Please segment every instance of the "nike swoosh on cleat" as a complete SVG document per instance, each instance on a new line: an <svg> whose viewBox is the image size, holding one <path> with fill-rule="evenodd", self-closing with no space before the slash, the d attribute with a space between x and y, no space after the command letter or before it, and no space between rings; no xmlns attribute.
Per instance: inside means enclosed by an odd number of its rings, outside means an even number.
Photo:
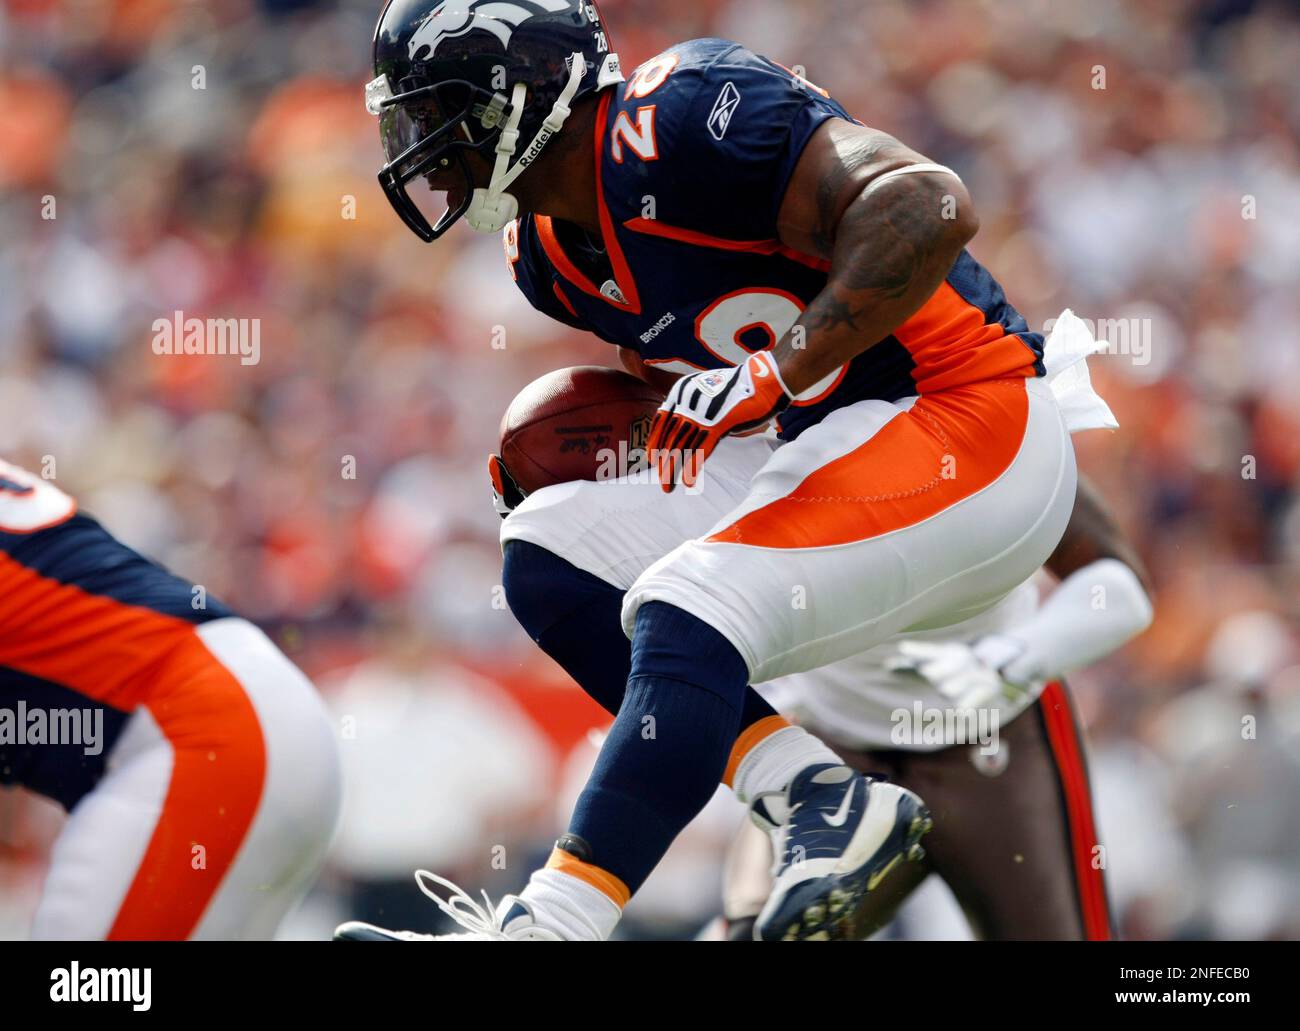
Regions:
<svg viewBox="0 0 1300 1031"><path fill-rule="evenodd" d="M879 884L902 860L903 856L900 854L894 856L884 867L871 875L868 879L865 889L869 892L873 891Z"/></svg>
<svg viewBox="0 0 1300 1031"><path fill-rule="evenodd" d="M822 818L828 826L837 827L841 826L846 822L854 791L858 783L854 780L839 807L833 816L828 816L822 812Z"/></svg>

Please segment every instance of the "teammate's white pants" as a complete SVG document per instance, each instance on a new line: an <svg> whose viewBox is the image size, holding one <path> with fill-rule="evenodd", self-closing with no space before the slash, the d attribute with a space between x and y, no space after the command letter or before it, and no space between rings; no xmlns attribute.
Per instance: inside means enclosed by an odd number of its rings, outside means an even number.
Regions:
<svg viewBox="0 0 1300 1031"><path fill-rule="evenodd" d="M110 756L105 776L74 808L56 844L32 932L37 939L101 939L107 937L189 937L203 939L266 939L308 888L323 859L338 817L341 789L337 746L331 725L313 686L258 628L242 619L226 618L196 626L197 657L176 668L184 684L175 692L163 688L129 719Z"/></svg>
<svg viewBox="0 0 1300 1031"><path fill-rule="evenodd" d="M1051 389L1042 379L983 382L895 403L865 400L838 410L792 442L775 448L763 438L727 439L704 466L698 489L665 494L649 476L551 486L530 496L503 524L501 541L526 540L627 591L622 619L630 636L640 604L654 600L669 602L713 625L742 653L754 683L816 668L855 654L899 632L955 624L992 605L1035 572L1059 541L1072 510L1076 475L1072 445Z"/></svg>

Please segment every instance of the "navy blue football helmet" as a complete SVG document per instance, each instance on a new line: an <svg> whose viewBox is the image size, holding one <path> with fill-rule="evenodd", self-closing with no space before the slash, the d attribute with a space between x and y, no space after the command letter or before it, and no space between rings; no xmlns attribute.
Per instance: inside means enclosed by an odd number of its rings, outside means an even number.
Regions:
<svg viewBox="0 0 1300 1031"><path fill-rule="evenodd" d="M573 101L622 80L617 55L611 52L599 12L592 0L388 0L377 25L373 45L375 79L366 86L367 109L378 116L386 159L378 179L396 213L423 241L435 240L463 215L479 231L498 232L517 213L517 205L505 187L535 160L547 141L560 129ZM407 183L455 167L464 181L461 199L431 224L407 193ZM496 160L489 187L475 189L465 155L474 150ZM521 137L528 143L511 167Z"/></svg>

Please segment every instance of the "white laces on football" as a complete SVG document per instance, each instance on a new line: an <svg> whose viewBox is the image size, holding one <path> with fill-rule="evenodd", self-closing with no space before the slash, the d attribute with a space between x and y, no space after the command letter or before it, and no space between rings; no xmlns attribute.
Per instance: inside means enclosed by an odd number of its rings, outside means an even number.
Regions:
<svg viewBox="0 0 1300 1031"><path fill-rule="evenodd" d="M426 870L416 870L415 877L421 891L436 904L441 911L462 927L473 933L484 935L492 939L509 940L510 936L503 930L501 919L486 892L482 891L483 905L453 882ZM449 892L447 899L442 898L435 889L425 883L426 877Z"/></svg>

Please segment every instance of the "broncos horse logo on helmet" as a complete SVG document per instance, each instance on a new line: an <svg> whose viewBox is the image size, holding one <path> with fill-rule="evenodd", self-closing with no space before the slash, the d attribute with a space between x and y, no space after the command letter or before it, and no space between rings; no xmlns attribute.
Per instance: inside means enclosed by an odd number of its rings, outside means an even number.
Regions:
<svg viewBox="0 0 1300 1031"><path fill-rule="evenodd" d="M508 45L512 30L526 19L544 11L554 13L565 10L569 5L567 0L537 0L527 3L501 2L497 0L445 0L433 9L411 38L408 48L409 55L414 61L422 48L427 46L432 54L443 39L462 35L475 25L496 35L504 46Z"/></svg>
<svg viewBox="0 0 1300 1031"><path fill-rule="evenodd" d="M463 215L478 231L497 232L517 215L517 202L505 188L534 161L549 139L560 130L574 101L622 80L617 55L611 52L598 10L591 0L389 0L379 19L374 40L374 79L366 86L366 108L379 117L386 160L378 179L396 213L422 240L435 240ZM407 193L407 183L455 167L464 185L460 202L431 224ZM495 155L494 167L487 188L474 188L466 151Z"/></svg>

